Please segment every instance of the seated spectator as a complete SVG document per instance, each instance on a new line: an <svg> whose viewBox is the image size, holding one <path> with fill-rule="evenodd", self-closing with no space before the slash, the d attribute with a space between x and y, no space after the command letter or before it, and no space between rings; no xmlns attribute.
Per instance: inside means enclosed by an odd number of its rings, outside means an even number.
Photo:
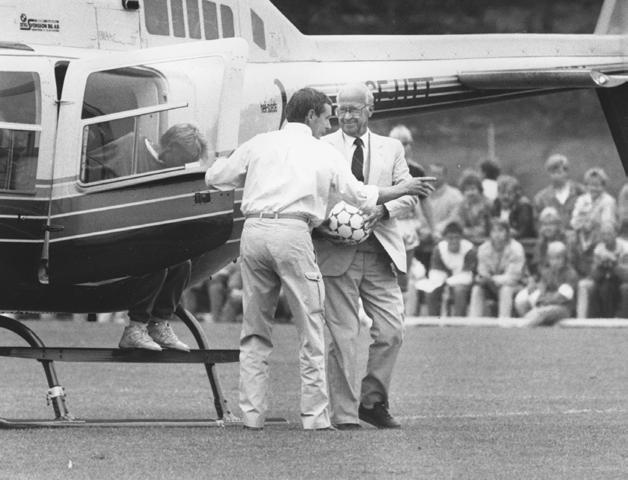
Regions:
<svg viewBox="0 0 628 480"><path fill-rule="evenodd" d="M462 174L460 181L460 189L465 199L458 206L455 213L455 220L462 224L464 237L477 245L481 244L487 238L490 226L491 212L491 205L489 200L484 196L480 177L476 172L469 170Z"/></svg>
<svg viewBox="0 0 628 480"><path fill-rule="evenodd" d="M618 195L617 202L618 221L620 228L619 235L623 238L628 238L628 183L625 183L622 187Z"/></svg>
<svg viewBox="0 0 628 480"><path fill-rule="evenodd" d="M514 177L507 175L501 175L497 181L497 187L498 195L493 204L492 213L492 217L498 217L509 222L511 233L511 237L516 239L527 238L532 238L536 236L534 221L534 214L532 205L527 197L523 196L521 187L519 181Z"/></svg>
<svg viewBox="0 0 628 480"><path fill-rule="evenodd" d="M426 200L432 214L432 224L428 221L422 213L420 218L421 224L418 232L420 245L415 250L415 258L422 262L425 268L429 268L431 251L441 238L443 231L447 224L455 220L456 211L458 207L463 200L463 195L457 188L448 184L446 179L447 175L447 167L441 164L429 164L427 174L437 179L432 183L435 189Z"/></svg>
<svg viewBox="0 0 628 480"><path fill-rule="evenodd" d="M545 168L549 175L550 179L550 184L535 195L534 200L534 206L537 214L547 207L552 207L557 210L560 216L564 227L567 229L571 228L570 223L574 206L577 198L586 191L583 186L569 179L569 161L564 155L558 154L554 154L549 157L545 164Z"/></svg>
<svg viewBox="0 0 628 480"><path fill-rule="evenodd" d="M450 298L453 299L453 316L466 316L470 292L477 261L477 254L474 245L463 237L462 227L456 222L449 223L443 233L443 239L436 245L431 258L431 265L428 276L430 281L440 285L427 294L428 313L432 316L440 315L443 292L447 290Z"/></svg>
<svg viewBox="0 0 628 480"><path fill-rule="evenodd" d="M584 215L588 215L592 217L601 225L605 223L611 223L615 224L617 221L617 201L605 190L608 182L608 176L602 168L591 168L585 172L584 179L586 192L577 198L572 212L571 225L572 229L577 229L578 224L582 219Z"/></svg>
<svg viewBox="0 0 628 480"><path fill-rule="evenodd" d="M182 304L186 310L193 314L196 319L200 322L213 320L210 313L209 292L209 280L187 287L182 296Z"/></svg>
<svg viewBox="0 0 628 480"><path fill-rule="evenodd" d="M550 243L555 241L559 241L567 245L568 259L571 263L571 258L573 250L573 245L575 241L575 233L570 230L565 230L561 217L557 210L553 207L545 207L539 216L539 226L538 237L534 245L532 256L528 264L528 268L531 275L536 276L538 275L540 267L546 263L547 248Z"/></svg>
<svg viewBox="0 0 628 480"><path fill-rule="evenodd" d="M230 323L242 321L243 306L243 287L240 263L240 258L235 262L231 263L213 275L209 282L209 295L212 321L218 323ZM279 323L287 323L291 321L291 313L285 296L282 291L279 296L277 308L275 314L275 320Z"/></svg>
<svg viewBox="0 0 628 480"><path fill-rule="evenodd" d="M209 283L209 293L211 313L212 320L217 323L240 321L242 312L242 280L239 259L237 262L232 262L212 276Z"/></svg>
<svg viewBox="0 0 628 480"><path fill-rule="evenodd" d="M495 160L488 159L482 162L481 162L479 166L482 177L483 194L492 202L494 202L498 195L498 187L497 180L501 172L499 165Z"/></svg>
<svg viewBox="0 0 628 480"><path fill-rule="evenodd" d="M432 228L432 216L428 198L422 199L416 206L398 216L398 227L401 232L405 247L407 272L411 271L411 263L414 258L415 250L420 245L419 232L423 223L428 224L428 229ZM415 161L413 149L414 142L410 130L402 124L394 126L388 135L398 140L404 145L405 157L410 173L413 177L419 177L427 175L422 165ZM413 287L409 288L409 273L398 272L398 282L404 298L404 304L407 315L414 315L418 307L418 293Z"/></svg>
<svg viewBox="0 0 628 480"><path fill-rule="evenodd" d="M473 317L488 316L487 300L491 302L497 301L498 306L497 313L500 318L510 317L512 313L513 297L522 286L526 272L525 253L523 247L517 240L510 238L510 230L508 222L494 217L491 221L490 236L478 249L478 260L477 273L471 293L469 315Z"/></svg>
<svg viewBox="0 0 628 480"><path fill-rule="evenodd" d="M526 288L521 290L515 297L515 305L518 315L525 318L523 326L551 325L561 320L570 317L573 313L575 296L578 279L577 273L568 261L568 251L566 245L559 241L553 241L548 244L546 261L540 268L539 278L538 282L534 282Z"/></svg>
<svg viewBox="0 0 628 480"><path fill-rule="evenodd" d="M600 234L597 220L590 215L586 207L579 212L579 215L574 223L575 228L575 237L572 247L571 256L573 265L580 278L578 284L577 295L576 314L577 318L587 318L588 314L589 298L593 283L591 276L593 263L593 253L596 246L600 239Z"/></svg>
<svg viewBox="0 0 628 480"><path fill-rule="evenodd" d="M628 300L628 241L618 237L614 223L605 222L600 229L600 241L594 249L592 275L593 284L590 295L589 315L594 318L611 318L618 315L624 318L628 318L627 304Z"/></svg>

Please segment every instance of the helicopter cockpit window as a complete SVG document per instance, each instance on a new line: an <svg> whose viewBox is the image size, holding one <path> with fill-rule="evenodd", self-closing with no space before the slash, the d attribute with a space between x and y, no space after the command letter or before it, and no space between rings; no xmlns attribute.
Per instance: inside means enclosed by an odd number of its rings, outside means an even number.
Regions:
<svg viewBox="0 0 628 480"><path fill-rule="evenodd" d="M205 33L205 38L208 40L219 39L218 24L217 7L215 2L204 0L203 3L203 14Z"/></svg>
<svg viewBox="0 0 628 480"><path fill-rule="evenodd" d="M232 9L226 5L220 5L221 14L222 34L223 38L231 38L235 36L234 23L234 17Z"/></svg>
<svg viewBox="0 0 628 480"><path fill-rule="evenodd" d="M34 191L35 183L40 132L40 106L41 98L39 74L31 72L0 72L0 190L25 191Z"/></svg>
<svg viewBox="0 0 628 480"><path fill-rule="evenodd" d="M169 35L168 5L167 0L145 0L143 4L145 15L146 28L149 34L164 35Z"/></svg>
<svg viewBox="0 0 628 480"><path fill-rule="evenodd" d="M172 16L173 32L176 37L186 37L185 26L183 8L182 0L171 0L171 10Z"/></svg>
<svg viewBox="0 0 628 480"><path fill-rule="evenodd" d="M262 49L266 50L265 32L264 23L260 16L255 12L251 9L251 21L253 37L253 42L257 45Z"/></svg>
<svg viewBox="0 0 628 480"><path fill-rule="evenodd" d="M92 73L88 78L83 106L82 119L103 119L84 126L82 157L81 181L92 182L127 176L165 168L158 160L156 152L159 135L165 128L167 112L158 108L156 112L140 113L141 111L165 104L167 100L166 81L155 71L146 67L134 67Z"/></svg>
<svg viewBox="0 0 628 480"><path fill-rule="evenodd" d="M198 2L195 0L192 1L188 0L186 3L187 9L187 13L189 33L190 38L201 39L201 29L200 22L201 24Z"/></svg>

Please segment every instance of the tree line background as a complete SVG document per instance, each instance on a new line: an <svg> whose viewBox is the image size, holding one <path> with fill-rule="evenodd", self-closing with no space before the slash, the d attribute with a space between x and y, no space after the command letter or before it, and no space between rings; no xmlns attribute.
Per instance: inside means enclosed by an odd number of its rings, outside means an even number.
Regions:
<svg viewBox="0 0 628 480"><path fill-rule="evenodd" d="M494 139L495 154L503 172L515 175L521 180L525 193L530 197L548 182L542 165L549 154L558 152L566 154L571 160L573 176L580 181L586 168L602 165L611 178L609 189L615 195L626 178L595 93L589 90L581 90L422 114L391 120L378 120L370 126L379 133L386 134L394 124L403 123L413 131L416 143L414 157L422 163L440 162L448 166L450 182L456 183L462 169L476 166L491 154ZM495 33L593 33L603 0L386 0L359 0L300 2L292 0L272 0L276 7L304 33L309 35L342 34L415 34L421 35Z"/></svg>
<svg viewBox="0 0 628 480"><path fill-rule="evenodd" d="M385 0L323 0L304 2L289 0L271 0L303 33L315 35L333 34L445 34L488 33L548 33L592 33L601 6L602 0Z"/></svg>

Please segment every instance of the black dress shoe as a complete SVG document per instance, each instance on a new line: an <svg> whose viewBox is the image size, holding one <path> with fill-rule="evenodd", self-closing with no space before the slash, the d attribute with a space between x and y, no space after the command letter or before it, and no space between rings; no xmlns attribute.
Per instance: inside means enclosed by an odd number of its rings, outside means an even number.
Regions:
<svg viewBox="0 0 628 480"><path fill-rule="evenodd" d="M381 429L389 429L400 428L401 424L394 419L390 414L387 407L384 402L379 402L374 404L373 408L369 409L365 408L361 403L359 407L359 419Z"/></svg>
<svg viewBox="0 0 628 480"><path fill-rule="evenodd" d="M362 429L361 425L357 423L341 423L337 424L334 424L334 427L338 430L358 430Z"/></svg>

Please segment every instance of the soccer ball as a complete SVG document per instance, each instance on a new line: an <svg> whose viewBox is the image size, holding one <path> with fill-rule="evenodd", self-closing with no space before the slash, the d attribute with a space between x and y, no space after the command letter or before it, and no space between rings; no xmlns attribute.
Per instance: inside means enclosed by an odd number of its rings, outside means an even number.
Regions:
<svg viewBox="0 0 628 480"><path fill-rule="evenodd" d="M328 227L333 239L339 243L347 245L356 245L366 240L370 234L370 230L365 225L365 218L361 210L343 201L341 201L332 208L328 217Z"/></svg>

